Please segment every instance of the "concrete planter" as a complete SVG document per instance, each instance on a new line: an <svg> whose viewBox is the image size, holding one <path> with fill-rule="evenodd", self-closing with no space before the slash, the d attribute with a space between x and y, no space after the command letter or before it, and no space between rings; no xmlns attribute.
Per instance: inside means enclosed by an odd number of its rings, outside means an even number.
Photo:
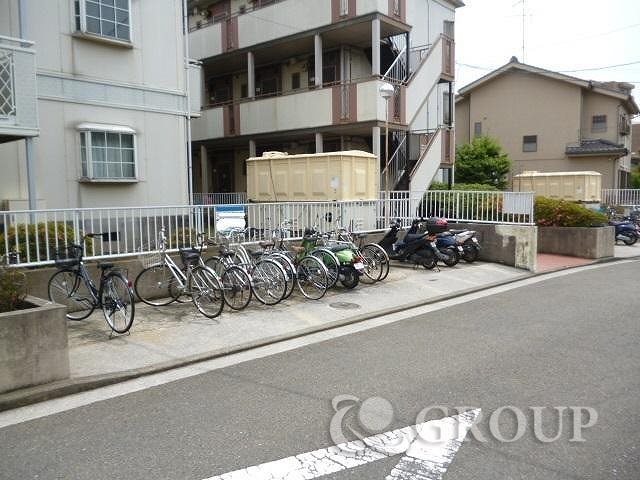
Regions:
<svg viewBox="0 0 640 480"><path fill-rule="evenodd" d="M614 256L615 234L615 227L607 226L605 227L542 227L538 228L538 253L545 253L572 256L593 259L610 257Z"/></svg>
<svg viewBox="0 0 640 480"><path fill-rule="evenodd" d="M69 378L69 362L66 311L66 307L48 302L36 297L28 296L25 301L34 307L0 314L0 393L62 379Z"/></svg>

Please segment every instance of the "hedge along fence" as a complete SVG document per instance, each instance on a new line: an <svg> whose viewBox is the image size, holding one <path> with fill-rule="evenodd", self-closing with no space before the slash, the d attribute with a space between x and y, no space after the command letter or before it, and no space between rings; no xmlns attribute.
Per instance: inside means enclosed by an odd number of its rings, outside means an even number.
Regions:
<svg viewBox="0 0 640 480"><path fill-rule="evenodd" d="M481 184L454 184L450 190L447 184L440 182L433 182L423 198L422 207L420 212L422 216L436 216L453 219L462 218L466 221L476 221L497 220L503 218L503 197L499 194L490 194L494 192L501 192L496 186ZM459 194L438 196L439 191L446 192L459 192ZM479 192L474 194L468 192Z"/></svg>
<svg viewBox="0 0 640 480"><path fill-rule="evenodd" d="M53 250L58 249L75 242L75 230L70 226L62 223L50 222L41 222L36 224L24 224L4 226L0 234L0 245L8 252L16 253L18 258L8 258L6 263L20 263L20 261L38 261L52 256ZM85 242L85 254L90 255L93 250L91 242ZM47 251L48 244L51 251Z"/></svg>
<svg viewBox="0 0 640 480"><path fill-rule="evenodd" d="M535 202L534 210L536 225L543 227L547 226L568 227L594 227L607 225L608 220L606 215L587 208L580 204L564 200L558 200L545 197L536 197Z"/></svg>

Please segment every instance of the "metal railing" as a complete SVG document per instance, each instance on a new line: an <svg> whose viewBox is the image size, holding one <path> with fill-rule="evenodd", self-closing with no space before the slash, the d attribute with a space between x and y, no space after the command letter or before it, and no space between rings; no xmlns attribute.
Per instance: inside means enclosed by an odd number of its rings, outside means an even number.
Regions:
<svg viewBox="0 0 640 480"><path fill-rule="evenodd" d="M402 83L406 80L407 74L406 59L405 55L406 49L406 45L397 55L395 59L386 72L382 75L382 79L394 83Z"/></svg>
<svg viewBox="0 0 640 480"><path fill-rule="evenodd" d="M242 204L247 203L247 192L229 192L227 193L194 193L193 196L194 200L193 201L195 205L205 205L228 204Z"/></svg>
<svg viewBox="0 0 640 480"><path fill-rule="evenodd" d="M14 38L0 35L0 136L4 133L14 136L24 134L31 136L37 134L38 122L37 113L35 51L33 42L22 39Z"/></svg>
<svg viewBox="0 0 640 480"><path fill-rule="evenodd" d="M54 263L56 251L71 243L80 243L85 233L101 233L101 237L84 240L86 259L98 259L110 257L131 257L155 251L159 228L165 229L170 251L196 244L197 234L202 232L209 237L215 237L218 229L245 229L246 240L270 239L272 230L278 228L286 221L290 223L289 238L301 238L306 227L316 226L321 230L331 230L337 223L348 226L354 231L369 231L386 228L388 220L398 218L407 224L415 217L438 216L462 222L533 224L533 193L519 192L489 192L429 191L425 194L391 191L387 197L382 191L378 200L349 201L252 203L230 207L222 205L134 207L10 211L0 212L0 256L5 255L10 264L24 266L48 265Z"/></svg>
<svg viewBox="0 0 640 480"><path fill-rule="evenodd" d="M635 206L640 205L640 189L602 189L601 202L606 205L611 206Z"/></svg>
<svg viewBox="0 0 640 480"><path fill-rule="evenodd" d="M399 142L395 151L381 172L381 180L380 184L391 190L393 190L404 173L407 165L406 132L394 132L394 138L398 139ZM389 185L386 184L388 178Z"/></svg>

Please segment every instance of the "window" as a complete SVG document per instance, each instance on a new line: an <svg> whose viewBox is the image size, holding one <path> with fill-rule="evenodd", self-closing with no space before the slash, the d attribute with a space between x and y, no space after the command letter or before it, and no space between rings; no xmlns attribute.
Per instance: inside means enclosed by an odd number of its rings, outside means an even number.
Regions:
<svg viewBox="0 0 640 480"><path fill-rule="evenodd" d="M292 89L295 90L300 88L300 73L298 72L294 72L291 77Z"/></svg>
<svg viewBox="0 0 640 480"><path fill-rule="evenodd" d="M530 135L526 136L523 136L523 152L536 152L537 150L537 135Z"/></svg>
<svg viewBox="0 0 640 480"><path fill-rule="evenodd" d="M76 29L82 32L122 41L131 42L130 21L130 0L75 0L75 11Z"/></svg>
<svg viewBox="0 0 640 480"><path fill-rule="evenodd" d="M454 39L454 22L445 20L443 23L443 33L450 38Z"/></svg>
<svg viewBox="0 0 640 480"><path fill-rule="evenodd" d="M482 136L482 122L475 122L474 125L474 138L476 138Z"/></svg>
<svg viewBox="0 0 640 480"><path fill-rule="evenodd" d="M78 127L80 135L82 178L94 180L132 180L136 178L135 157L135 131L127 127L92 124L83 124Z"/></svg>
<svg viewBox="0 0 640 480"><path fill-rule="evenodd" d="M349 14L349 4L348 0L340 0L340 16L345 16Z"/></svg>
<svg viewBox="0 0 640 480"><path fill-rule="evenodd" d="M594 115L592 118L592 124L591 131L594 132L605 132L607 129L607 116L605 115Z"/></svg>

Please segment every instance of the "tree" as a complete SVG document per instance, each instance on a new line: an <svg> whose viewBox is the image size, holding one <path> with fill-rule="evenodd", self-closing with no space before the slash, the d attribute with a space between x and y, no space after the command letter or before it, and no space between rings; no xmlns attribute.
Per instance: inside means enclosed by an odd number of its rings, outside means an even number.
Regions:
<svg viewBox="0 0 640 480"><path fill-rule="evenodd" d="M631 183L630 187L636 189L640 189L640 167L636 167L631 173Z"/></svg>
<svg viewBox="0 0 640 480"><path fill-rule="evenodd" d="M485 136L475 137L471 143L460 146L456 152L456 162L455 167L456 183L470 183L491 185L503 190L507 185L506 176L509 172L511 168L511 162L506 153L503 153L500 145L495 139Z"/></svg>

